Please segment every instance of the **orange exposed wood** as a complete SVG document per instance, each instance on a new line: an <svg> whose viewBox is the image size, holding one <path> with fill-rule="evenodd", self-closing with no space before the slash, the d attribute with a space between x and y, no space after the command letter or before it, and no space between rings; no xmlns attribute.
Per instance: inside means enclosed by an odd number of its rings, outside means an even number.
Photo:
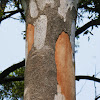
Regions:
<svg viewBox="0 0 100 100"><path fill-rule="evenodd" d="M28 54L31 49L34 42L34 26L32 24L28 24L27 29L26 36L26 40L28 44Z"/></svg>
<svg viewBox="0 0 100 100"><path fill-rule="evenodd" d="M59 34L59 37L56 43L55 50L55 60L57 68L57 79L59 86L60 84L61 89L61 93L65 96L66 100L75 100L75 89L74 84L75 86L74 68L72 62L72 50L71 45L68 34L67 34L64 32L62 32L60 36Z"/></svg>

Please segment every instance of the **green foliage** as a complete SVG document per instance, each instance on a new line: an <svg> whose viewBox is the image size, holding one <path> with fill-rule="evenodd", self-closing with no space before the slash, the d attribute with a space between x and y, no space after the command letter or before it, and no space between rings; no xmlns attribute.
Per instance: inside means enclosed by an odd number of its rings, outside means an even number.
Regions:
<svg viewBox="0 0 100 100"><path fill-rule="evenodd" d="M7 98L7 100L19 100L17 99L23 97L24 87L24 81L15 81L13 82L9 82L1 85L0 88L0 100L4 100L2 99ZM24 67L19 69L18 69L13 72L8 76L6 77L11 77L24 76Z"/></svg>
<svg viewBox="0 0 100 100"><path fill-rule="evenodd" d="M24 89L24 82L23 81L21 82L13 82L7 83L2 85L0 91L0 100L4 100L2 99L7 98L7 100L18 100L19 97L20 99L23 95Z"/></svg>

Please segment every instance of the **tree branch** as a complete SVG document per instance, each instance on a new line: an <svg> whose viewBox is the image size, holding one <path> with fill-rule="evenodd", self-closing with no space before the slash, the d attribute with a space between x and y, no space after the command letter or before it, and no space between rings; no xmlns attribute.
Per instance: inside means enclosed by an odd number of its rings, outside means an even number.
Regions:
<svg viewBox="0 0 100 100"><path fill-rule="evenodd" d="M94 99L96 100L100 98L100 96L99 96Z"/></svg>
<svg viewBox="0 0 100 100"><path fill-rule="evenodd" d="M17 81L24 81L24 77L23 76L20 76L16 77L8 77L1 80L0 78L0 84L3 84L8 82ZM84 76L78 75L80 76L76 76L76 80L78 81L82 79L91 80L97 82L99 82L100 84L100 79L93 76Z"/></svg>
<svg viewBox="0 0 100 100"><path fill-rule="evenodd" d="M10 14L2 18L0 18L0 24L1 22L2 21L6 19L15 14L19 12L23 12L23 10L21 9L18 10L12 11L11 10Z"/></svg>
<svg viewBox="0 0 100 100"><path fill-rule="evenodd" d="M24 16L23 12L20 11L20 13L22 17L24 20L25 22L25 14ZM17 8L20 9L19 5L20 1L18 0L17 4Z"/></svg>
<svg viewBox="0 0 100 100"><path fill-rule="evenodd" d="M8 82L17 81L23 81L24 79L25 78L21 76L19 77L11 77L7 78L9 77L2 79L4 80L0 80L0 84L3 84Z"/></svg>
<svg viewBox="0 0 100 100"><path fill-rule="evenodd" d="M86 6L91 4L92 6L91 0L89 0L85 2L81 1L79 2L78 7L78 8L82 8L86 7L88 7Z"/></svg>
<svg viewBox="0 0 100 100"><path fill-rule="evenodd" d="M99 82L100 84L100 79L93 76L76 76L76 80L79 81L81 79L85 79L95 81L95 82Z"/></svg>
<svg viewBox="0 0 100 100"><path fill-rule="evenodd" d="M0 80L2 80L8 75L10 75L8 74L16 70L17 69L25 66L25 60L24 60L20 62L16 64L15 64L8 68L3 71L0 75Z"/></svg>
<svg viewBox="0 0 100 100"><path fill-rule="evenodd" d="M77 30L76 31L75 36L77 36L83 32L91 26L98 25L100 25L100 18L94 20L92 20L84 25L84 26L81 27Z"/></svg>

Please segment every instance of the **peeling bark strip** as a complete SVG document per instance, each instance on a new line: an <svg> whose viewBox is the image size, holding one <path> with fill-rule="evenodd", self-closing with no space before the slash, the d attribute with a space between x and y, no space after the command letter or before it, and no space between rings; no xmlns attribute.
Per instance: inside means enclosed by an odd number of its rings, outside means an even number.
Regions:
<svg viewBox="0 0 100 100"><path fill-rule="evenodd" d="M27 50L28 48L28 54L31 49L34 42L34 26L30 24L28 24L27 28L26 37L26 41L28 46Z"/></svg>
<svg viewBox="0 0 100 100"><path fill-rule="evenodd" d="M62 32L58 39L56 43L55 50L55 60L57 68L57 82L58 80L57 92L58 92L56 96L55 95L55 100L75 100L75 89L74 85L75 83L74 68L72 62L72 50L71 45L68 34L67 34L64 32ZM60 96L62 99L56 99Z"/></svg>

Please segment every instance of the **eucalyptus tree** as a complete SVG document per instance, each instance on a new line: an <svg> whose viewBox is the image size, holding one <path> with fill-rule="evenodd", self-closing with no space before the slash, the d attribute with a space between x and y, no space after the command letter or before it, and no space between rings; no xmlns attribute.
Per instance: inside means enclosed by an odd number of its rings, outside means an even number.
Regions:
<svg viewBox="0 0 100 100"><path fill-rule="evenodd" d="M76 0L27 0L23 2L22 3L22 4L26 14L26 60L25 77L24 81L25 85L24 90L24 100L71 100L75 100L75 71L74 67L75 63L74 51L76 24L77 11L77 7L78 1Z"/></svg>

